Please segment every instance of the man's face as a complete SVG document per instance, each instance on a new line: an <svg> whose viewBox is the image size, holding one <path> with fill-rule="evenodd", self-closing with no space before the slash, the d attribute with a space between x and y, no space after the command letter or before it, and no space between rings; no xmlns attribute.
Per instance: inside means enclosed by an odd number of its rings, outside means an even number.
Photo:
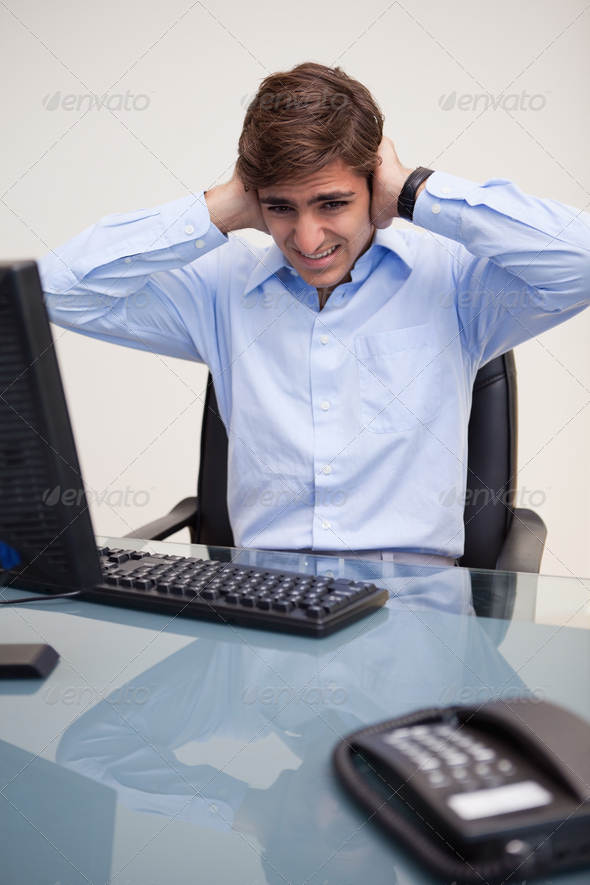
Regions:
<svg viewBox="0 0 590 885"><path fill-rule="evenodd" d="M261 189L258 193L264 219L273 239L306 283L317 288L333 287L345 278L374 232L369 220L370 194L366 177L357 173L340 160L336 160L319 171L296 182L282 183Z"/></svg>

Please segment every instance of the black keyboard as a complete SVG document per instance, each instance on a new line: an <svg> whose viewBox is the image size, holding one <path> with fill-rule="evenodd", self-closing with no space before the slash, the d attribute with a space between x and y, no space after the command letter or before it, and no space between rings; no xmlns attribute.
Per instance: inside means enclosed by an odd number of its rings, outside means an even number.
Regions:
<svg viewBox="0 0 590 885"><path fill-rule="evenodd" d="M98 547L104 582L90 591L84 591L83 598L96 602L150 610L169 614L234 623L247 626L319 636L325 636L382 607L388 600L388 591L373 584L323 576L319 577L274 569L257 568L190 557L157 554L116 548Z"/></svg>

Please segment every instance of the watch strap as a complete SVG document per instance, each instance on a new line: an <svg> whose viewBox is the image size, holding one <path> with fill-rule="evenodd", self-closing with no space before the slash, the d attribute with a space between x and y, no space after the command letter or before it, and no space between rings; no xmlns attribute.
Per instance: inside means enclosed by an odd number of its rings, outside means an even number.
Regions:
<svg viewBox="0 0 590 885"><path fill-rule="evenodd" d="M425 167L417 167L407 178L398 197L397 208L399 217L409 221L413 221L413 215L416 198L416 193L419 187L434 171Z"/></svg>

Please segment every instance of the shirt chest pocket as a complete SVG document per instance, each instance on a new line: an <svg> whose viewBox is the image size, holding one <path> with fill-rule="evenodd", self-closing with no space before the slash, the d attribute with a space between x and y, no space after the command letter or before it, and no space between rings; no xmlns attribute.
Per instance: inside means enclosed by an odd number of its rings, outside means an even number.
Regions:
<svg viewBox="0 0 590 885"><path fill-rule="evenodd" d="M441 402L440 352L434 325L426 325L356 337L354 341L359 377L361 413L362 422L368 431L374 433L393 433L412 430L427 424L439 413Z"/></svg>

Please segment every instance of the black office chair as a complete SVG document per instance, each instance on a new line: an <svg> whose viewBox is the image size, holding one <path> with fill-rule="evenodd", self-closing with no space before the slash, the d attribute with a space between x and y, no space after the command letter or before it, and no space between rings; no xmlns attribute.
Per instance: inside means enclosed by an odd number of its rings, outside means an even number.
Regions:
<svg viewBox="0 0 590 885"><path fill-rule="evenodd" d="M465 509L465 551L459 565L467 567L539 573L547 531L544 522L534 511L512 508L517 454L517 393L514 355L511 351L483 366L476 375L468 434L468 490ZM227 464L228 442L225 428L219 416L213 384L209 375L201 436L201 454L197 496L184 499L165 516L142 527L126 536L148 540L162 540L184 527L190 528L192 542L213 546L235 546L227 508Z"/></svg>

